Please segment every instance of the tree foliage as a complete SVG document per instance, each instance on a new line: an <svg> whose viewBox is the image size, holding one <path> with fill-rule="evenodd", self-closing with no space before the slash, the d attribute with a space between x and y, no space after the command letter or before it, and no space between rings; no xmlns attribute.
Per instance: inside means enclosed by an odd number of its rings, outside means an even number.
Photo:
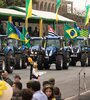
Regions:
<svg viewBox="0 0 90 100"><path fill-rule="evenodd" d="M0 0L0 7L4 7L13 6L20 6L25 7L25 0ZM33 3L37 3L39 1L37 0L33 0Z"/></svg>
<svg viewBox="0 0 90 100"><path fill-rule="evenodd" d="M0 7L5 7L7 5L5 1L6 0L0 0Z"/></svg>

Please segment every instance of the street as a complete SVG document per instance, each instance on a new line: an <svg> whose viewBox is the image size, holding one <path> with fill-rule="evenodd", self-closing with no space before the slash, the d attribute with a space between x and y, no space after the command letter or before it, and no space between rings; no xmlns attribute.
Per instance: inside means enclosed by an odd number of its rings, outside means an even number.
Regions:
<svg viewBox="0 0 90 100"><path fill-rule="evenodd" d="M79 65L75 67L69 67L69 69L67 70L61 70L59 71L55 70L55 65L52 65L50 70L46 70L40 71L39 72L41 75L40 80L41 84L44 80L48 80L50 78L55 78L56 83L56 87L57 85L60 89L62 94L62 98L64 99L69 97L74 96L79 94L79 91L81 92L80 93L83 92L85 92L85 90L89 90L90 88L90 84L89 86L90 82L90 67L80 67ZM15 74L19 74L20 75L22 79L23 87L26 87L26 84L29 80L30 72L30 68L28 67L27 69L19 70L13 70L15 71L11 74L9 74L10 77L13 81L13 78ZM79 88L79 81L80 83L80 89ZM80 72L80 76L79 74Z"/></svg>

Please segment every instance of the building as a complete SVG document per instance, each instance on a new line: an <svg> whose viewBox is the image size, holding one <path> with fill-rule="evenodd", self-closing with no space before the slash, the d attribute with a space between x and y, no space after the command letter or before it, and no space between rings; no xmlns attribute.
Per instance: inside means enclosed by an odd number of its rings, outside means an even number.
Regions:
<svg viewBox="0 0 90 100"><path fill-rule="evenodd" d="M35 9L45 11L56 12L56 0L33 0L33 9ZM59 13L58 11L59 14L64 16L65 13L73 13L73 3L69 1L63 0L61 0L61 5L59 9ZM59 35L63 35L64 32L63 25L57 25L58 33ZM46 28L43 30L48 30Z"/></svg>
<svg viewBox="0 0 90 100"><path fill-rule="evenodd" d="M33 0L33 9L35 9L45 11L55 12L56 10L56 0ZM73 13L73 3L71 1L61 0L61 5L59 10L59 14L63 15L62 14L67 12L68 12L68 11L72 13ZM69 9L68 10L68 8L69 8Z"/></svg>

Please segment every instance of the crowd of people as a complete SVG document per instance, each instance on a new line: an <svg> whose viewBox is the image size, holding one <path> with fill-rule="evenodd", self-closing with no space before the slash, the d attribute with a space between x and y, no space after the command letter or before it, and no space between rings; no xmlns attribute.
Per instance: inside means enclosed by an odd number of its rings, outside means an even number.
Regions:
<svg viewBox="0 0 90 100"><path fill-rule="evenodd" d="M21 77L19 75L15 75L12 81L11 79L10 79L8 75L7 71L3 71L0 76L1 76L0 78L1 78L0 82L3 80L9 84L12 89L12 91L13 93L11 98L7 99L8 100L61 100L61 93L60 89L56 86L55 81L55 79L53 78L51 78L47 80L43 81L43 83L39 83L41 82L37 79L36 80L32 79L27 82L26 83L26 88L23 88L23 85L21 81ZM1 99L2 96L3 98L3 95L1 96L0 97L0 100L4 100L5 99Z"/></svg>

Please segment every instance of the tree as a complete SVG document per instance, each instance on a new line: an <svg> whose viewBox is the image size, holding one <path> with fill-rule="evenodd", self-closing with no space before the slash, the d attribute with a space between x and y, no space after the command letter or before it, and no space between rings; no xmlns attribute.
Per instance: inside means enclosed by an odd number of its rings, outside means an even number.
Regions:
<svg viewBox="0 0 90 100"><path fill-rule="evenodd" d="M6 0L7 7L8 6L10 6L14 4L14 0Z"/></svg>
<svg viewBox="0 0 90 100"><path fill-rule="evenodd" d="M6 5L5 0L0 0L0 7L5 7Z"/></svg>

